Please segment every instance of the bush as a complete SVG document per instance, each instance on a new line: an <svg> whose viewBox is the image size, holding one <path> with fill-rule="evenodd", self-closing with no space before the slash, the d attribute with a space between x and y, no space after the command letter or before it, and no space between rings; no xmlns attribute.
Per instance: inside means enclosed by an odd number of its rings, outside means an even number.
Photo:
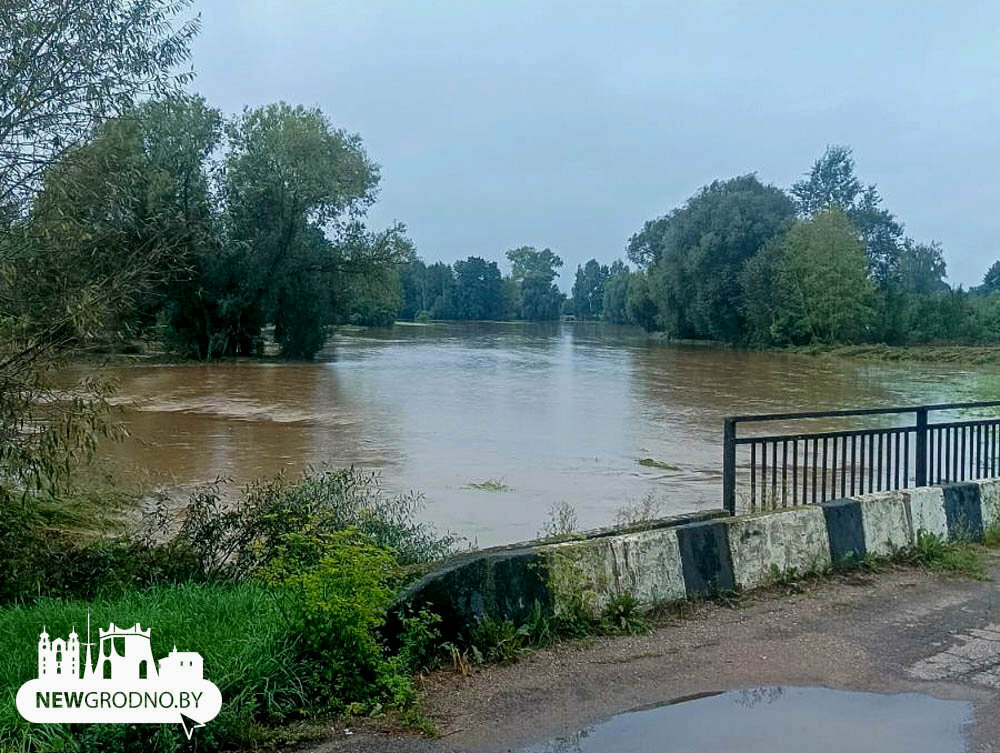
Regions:
<svg viewBox="0 0 1000 753"><path fill-rule="evenodd" d="M308 529L302 532L284 535L275 550L275 555L258 574L258 578L269 587L277 602L289 634L298 636L295 646L299 659L309 667L307 691L314 711L349 709L368 712L385 705L400 708L412 701L413 693L407 676L400 671L400 662L389 662L377 635L394 596L395 562L390 553L352 530L330 533Z"/></svg>
<svg viewBox="0 0 1000 753"><path fill-rule="evenodd" d="M458 539L449 535L439 536L430 525L415 522L414 517L423 501L421 496L412 493L390 497L384 494L378 474L351 469L304 474L294 483L282 476L249 484L239 505L223 501L217 484L192 497L185 513L185 521L175 541L175 546L188 549L198 561L204 578L235 580L268 566L290 534L308 529L318 535L334 533L350 529L382 548L392 550L398 564L407 565L435 560L451 552Z"/></svg>

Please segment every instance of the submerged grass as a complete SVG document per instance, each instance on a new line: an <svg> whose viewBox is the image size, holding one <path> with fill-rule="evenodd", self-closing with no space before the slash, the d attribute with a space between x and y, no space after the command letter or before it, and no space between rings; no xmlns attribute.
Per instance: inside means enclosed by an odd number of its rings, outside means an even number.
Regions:
<svg viewBox="0 0 1000 753"><path fill-rule="evenodd" d="M483 481L470 483L467 488L483 491L500 492L511 491L512 487L504 483L502 479L498 478L490 478Z"/></svg>
<svg viewBox="0 0 1000 753"><path fill-rule="evenodd" d="M942 345L894 346L882 344L870 344L868 345L816 345L791 347L784 350L811 355L825 355L883 361L904 361L956 363L975 365L1000 364L1000 346Z"/></svg>
<svg viewBox="0 0 1000 753"><path fill-rule="evenodd" d="M660 469L670 471L679 471L680 467L648 457L637 460L640 466Z"/></svg>

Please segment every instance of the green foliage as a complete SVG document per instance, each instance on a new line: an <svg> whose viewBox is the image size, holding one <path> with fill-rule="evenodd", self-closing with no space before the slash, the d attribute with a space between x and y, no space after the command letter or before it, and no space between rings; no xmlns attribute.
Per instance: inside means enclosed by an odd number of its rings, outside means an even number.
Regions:
<svg viewBox="0 0 1000 753"><path fill-rule="evenodd" d="M128 110L137 99L174 92L191 78L190 72L175 73L177 67L190 57L190 44L198 29L197 19L174 28L173 23L190 5L186 0L94 0L84 3L54 3L43 0L13 0L0 5L0 90L3 94L0 109L0 207L28 204L40 177L48 167L87 138L94 127L111 114Z"/></svg>
<svg viewBox="0 0 1000 753"><path fill-rule="evenodd" d="M600 319L603 313L606 286L611 273L608 267L600 265L595 259L590 259L585 266L578 266L574 285L572 291L572 306L574 315L581 319Z"/></svg>
<svg viewBox="0 0 1000 753"><path fill-rule="evenodd" d="M0 482L0 508L4 516L16 497L42 490L52 493L65 484L73 467L90 456L100 437L120 433L109 417L106 399L114 385L89 377L74 385L57 376L66 357L84 340L115 328L144 290L164 245L147 246L146 217L129 227L119 216L144 198L136 174L134 129L113 129L100 125L108 115L130 111L136 99L176 92L190 74L174 75L175 67L187 59L197 22L172 26L187 2L99 0L86 3L51 3L40 0L16 0L0 6L0 256ZM116 130L101 149L85 148L88 137ZM89 210L89 222L84 222L73 206ZM118 191L109 186L113 174Z"/></svg>
<svg viewBox="0 0 1000 753"><path fill-rule="evenodd" d="M899 290L909 294L926 294L947 292L949 288L944 281L946 274L946 266L940 245L936 243L925 244L917 243L909 239L905 239L900 250L899 265Z"/></svg>
<svg viewBox="0 0 1000 753"><path fill-rule="evenodd" d="M647 272L637 271L629 276L626 295L627 313L628 320L637 324L648 331L656 330L659 326L661 320L657 304L654 300L654 279L661 280L660 276L654 271Z"/></svg>
<svg viewBox="0 0 1000 753"><path fill-rule="evenodd" d="M544 321L557 319L561 312L564 296L553 282L563 264L562 259L547 248L540 251L528 245L507 251L506 255L512 266L511 277L520 287L520 318L531 321Z"/></svg>
<svg viewBox="0 0 1000 753"><path fill-rule="evenodd" d="M498 319L503 316L503 304L501 275L496 262L486 262L483 258L470 256L464 261L458 261L454 263L455 284L453 294L453 314L457 319L468 320L489 320Z"/></svg>
<svg viewBox="0 0 1000 753"><path fill-rule="evenodd" d="M470 629L469 640L470 645L476 648L480 662L497 663L507 663L515 661L526 647L527 631L517 627L512 621L504 619L500 620L488 617L479 621Z"/></svg>
<svg viewBox="0 0 1000 753"><path fill-rule="evenodd" d="M629 267L619 260L615 260L610 267L604 290L604 299L602 305L602 319L614 324L629 324L632 320L629 312L628 301L629 282L631 275Z"/></svg>
<svg viewBox="0 0 1000 753"><path fill-rule="evenodd" d="M940 536L920 529L917 533L916 541L912 547L899 555L902 561L937 571L954 572L978 580L986 580L985 557L981 548L967 541L949 541Z"/></svg>
<svg viewBox="0 0 1000 753"><path fill-rule="evenodd" d="M875 185L863 186L855 174L855 166L851 150L843 146L830 146L814 164L807 178L793 185L790 191L796 200L798 211L805 218L835 208L846 213L860 233L868 257L870 274L879 287L890 287L899 283L903 228L891 213L881 207L881 197Z"/></svg>
<svg viewBox="0 0 1000 753"><path fill-rule="evenodd" d="M441 617L425 609L421 609L414 614L405 614L401 616L401 631L399 637L400 648L395 656L401 667L411 674L434 668L440 660L442 645L441 632L438 626L441 622Z"/></svg>
<svg viewBox="0 0 1000 753"><path fill-rule="evenodd" d="M295 483L281 476L247 485L240 504L228 505L216 485L193 495L185 512L183 525L171 545L189 553L196 559L201 578L235 580L266 567L283 552L290 534L307 532L320 538L350 530L392 553L400 565L409 565L437 559L451 552L457 540L451 536L438 536L432 527L413 519L423 500L418 494L387 496L382 490L378 474L351 469L303 474Z"/></svg>
<svg viewBox="0 0 1000 753"><path fill-rule="evenodd" d="M26 649L36 645L41 624L61 636L86 624L88 611L97 625L113 621L153 627L151 637L154 657L165 655L173 645L200 652L204 658L206 676L219 687L224 699L219 717L196 733L199 750L215 751L266 742L273 734L267 727L299 718L299 709L310 703L305 691L308 669L298 662L293 650L294 636L288 633L276 604L263 587L248 585L217 587L191 585L132 592L111 598L88 602L45 599L32 606L0 609L0 631L13 649L5 652L0 662L0 748L34 753L53 750L82 751L102 750L112 753L140 750L156 753L172 753L187 744L178 725L32 725L17 715L13 700L19 685L34 676L37 669L33 652Z"/></svg>
<svg viewBox="0 0 1000 753"><path fill-rule="evenodd" d="M649 222L629 242L629 258L647 270L650 295L657 309L657 325L675 337L712 339L734 342L742 338L742 292L740 276L744 263L784 228L794 215L794 207L790 199L777 187L761 184L753 174L713 183L704 187L682 207L657 220ZM634 317L639 324L650 317L646 314Z"/></svg>
<svg viewBox="0 0 1000 753"><path fill-rule="evenodd" d="M237 504L227 502L218 483L197 491L189 499L179 531L171 535L173 514L162 499L134 532L116 532L111 522L95 519L107 535L82 535L78 527L66 528L52 512L66 509L70 501L65 495L54 503L32 498L10 509L0 520L0 603L29 602L46 597L86 598L123 593L131 589L190 582L230 582L243 580L287 551L287 536L296 532L321 538L348 530L393 554L396 564L406 566L437 559L452 551L458 540L453 536L438 536L432 528L413 519L423 500L417 495L386 496L376 474L347 470L305 474L294 483L282 477L250 484ZM107 490L100 491L103 508L115 507Z"/></svg>
<svg viewBox="0 0 1000 753"><path fill-rule="evenodd" d="M984 275L983 283L980 290L985 293L992 293L1000 291L1000 260L993 263Z"/></svg>
<svg viewBox="0 0 1000 753"><path fill-rule="evenodd" d="M649 624L642 612L638 601L631 593L624 592L611 599L603 608L600 619L600 631L606 634L638 635L649 631Z"/></svg>
<svg viewBox="0 0 1000 753"><path fill-rule="evenodd" d="M387 659L375 632L383 625L386 611L394 596L395 560L389 552L352 530L328 533L313 529L281 535L273 555L257 572L257 578L271 589L289 634L299 636L294 648L298 656L310 669L304 689L309 700L308 707L318 712L331 708L340 710L359 703L366 711L383 702L398 707L405 706L412 698L413 691L408 682Z"/></svg>
<svg viewBox="0 0 1000 753"><path fill-rule="evenodd" d="M765 343L794 344L854 342L865 337L874 323L874 288L868 277L863 247L858 239L856 230L843 212L835 209L816 214L809 220L797 224L746 264L742 279L749 340Z"/></svg>

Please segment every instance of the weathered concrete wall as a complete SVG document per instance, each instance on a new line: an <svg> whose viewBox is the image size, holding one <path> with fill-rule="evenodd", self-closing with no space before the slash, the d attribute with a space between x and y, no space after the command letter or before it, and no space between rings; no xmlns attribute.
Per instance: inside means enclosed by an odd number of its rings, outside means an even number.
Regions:
<svg viewBox="0 0 1000 753"><path fill-rule="evenodd" d="M737 586L744 589L755 588L766 584L774 579L775 574L805 573L823 570L831 565L830 545L823 511L818 507L797 507L778 512L735 517L726 521L734 579Z"/></svg>
<svg viewBox="0 0 1000 753"><path fill-rule="evenodd" d="M977 482L980 489L983 524L985 529L993 528L1000 525L1000 479Z"/></svg>
<svg viewBox="0 0 1000 753"><path fill-rule="evenodd" d="M918 531L922 530L944 538L948 537L948 523L945 511L943 491L941 487L922 487L902 492L910 513L910 520L911 536L914 541Z"/></svg>
<svg viewBox="0 0 1000 753"><path fill-rule="evenodd" d="M904 495L900 492L878 492L849 498L860 505L861 515L867 553L878 556L890 556L911 544L913 539Z"/></svg>
<svg viewBox="0 0 1000 753"><path fill-rule="evenodd" d="M582 541L556 544L544 549L543 554L546 561L555 614L570 612L581 604L596 618L608 602L620 594L629 593L642 603L653 604L684 599L686 593L676 529L672 527Z"/></svg>
<svg viewBox="0 0 1000 753"><path fill-rule="evenodd" d="M745 516L727 517L720 511L665 519L631 530L605 529L556 543L533 542L454 557L413 584L401 597L399 606L426 607L442 616L445 634L460 632L476 621L488 617L522 622L532 614L536 604L547 614L561 614L583 609L594 617L615 597L628 593L646 606L716 593L763 586L792 571L800 575L826 570L833 564L870 555L889 556L914 544L921 530L947 538L981 540L985 531L1000 524L1000 479L856 496L824 503Z"/></svg>

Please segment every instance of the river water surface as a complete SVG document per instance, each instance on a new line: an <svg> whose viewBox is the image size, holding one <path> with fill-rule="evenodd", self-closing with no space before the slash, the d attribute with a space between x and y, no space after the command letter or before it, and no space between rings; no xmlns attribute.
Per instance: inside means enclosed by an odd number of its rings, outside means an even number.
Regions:
<svg viewBox="0 0 1000 753"><path fill-rule="evenodd" d="M115 366L132 438L107 450L126 466L147 468L163 482L185 484L227 476L239 483L284 469L294 473L308 466L359 466L380 470L387 489L421 491L428 501L422 516L483 546L532 538L541 528L553 503L572 503L584 528L610 524L621 506L651 495L665 514L720 506L722 420L726 415L781 411L884 406L990 398L988 371L952 366L884 363L662 344L631 328L579 323L537 324L464 324L397 325L390 330L340 331L314 363L235 362L219 364ZM490 479L502 481L510 490L499 492L474 489L470 485ZM646 467L638 462L647 457L669 467Z"/></svg>

